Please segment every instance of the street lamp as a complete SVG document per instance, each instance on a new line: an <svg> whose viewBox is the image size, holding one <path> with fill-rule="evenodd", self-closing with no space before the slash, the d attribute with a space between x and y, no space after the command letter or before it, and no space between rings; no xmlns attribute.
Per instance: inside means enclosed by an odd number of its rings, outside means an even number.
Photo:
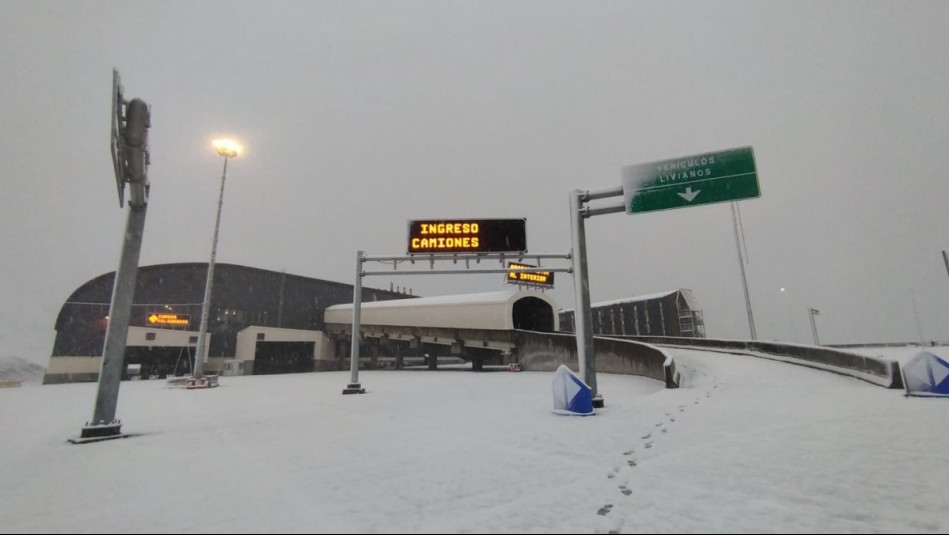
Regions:
<svg viewBox="0 0 949 535"><path fill-rule="evenodd" d="M820 345L815 316L819 315L819 310L812 307L808 307L812 332L813 337L815 345Z"/></svg>
<svg viewBox="0 0 949 535"><path fill-rule="evenodd" d="M814 345L820 345L819 340L815 317L820 314L819 310L810 306L806 306L811 328ZM788 300L787 303L791 322L793 341L796 341L796 328L793 315L794 304L790 302L791 290L785 287L781 287L778 291L787 296Z"/></svg>
<svg viewBox="0 0 949 535"><path fill-rule="evenodd" d="M212 288L221 213L226 176L227 164L229 159L239 156L242 147L232 140L214 140L213 145L217 153L224 157L224 162L214 231L210 258L208 266L206 286L202 310L202 314L193 373L193 377L197 379L203 378L204 374L203 366L206 356L205 352L207 332L210 310L210 301Z"/></svg>
<svg viewBox="0 0 949 535"><path fill-rule="evenodd" d="M791 292L789 288L781 287L778 292L785 296L785 307L786 307L791 328L790 338L789 342L796 343L797 341L797 332L796 325L794 320L793 305L791 301Z"/></svg>

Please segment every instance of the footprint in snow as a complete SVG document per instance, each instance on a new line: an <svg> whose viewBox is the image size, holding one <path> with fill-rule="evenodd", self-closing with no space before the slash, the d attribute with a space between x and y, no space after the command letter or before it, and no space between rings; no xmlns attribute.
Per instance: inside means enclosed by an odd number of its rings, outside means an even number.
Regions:
<svg viewBox="0 0 949 535"><path fill-rule="evenodd" d="M623 485L620 485L619 488L622 494L626 496L630 496L632 494L632 490L630 490L627 486Z"/></svg>
<svg viewBox="0 0 949 535"><path fill-rule="evenodd" d="M597 513L598 515L603 516L607 515L611 510L613 506L612 504L607 504L600 508Z"/></svg>

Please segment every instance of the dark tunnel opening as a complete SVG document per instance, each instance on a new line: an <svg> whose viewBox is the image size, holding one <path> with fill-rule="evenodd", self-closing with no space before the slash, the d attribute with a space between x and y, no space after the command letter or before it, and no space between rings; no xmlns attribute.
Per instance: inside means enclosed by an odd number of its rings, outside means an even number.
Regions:
<svg viewBox="0 0 949 535"><path fill-rule="evenodd" d="M555 332L555 313L552 306L547 302L539 298L533 297L523 297L515 302L513 308L513 324L515 329L543 332Z"/></svg>

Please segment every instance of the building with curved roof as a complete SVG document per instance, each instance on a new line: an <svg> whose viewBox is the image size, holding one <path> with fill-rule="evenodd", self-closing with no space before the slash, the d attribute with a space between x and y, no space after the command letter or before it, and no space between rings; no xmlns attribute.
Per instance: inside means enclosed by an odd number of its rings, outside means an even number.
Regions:
<svg viewBox="0 0 949 535"><path fill-rule="evenodd" d="M226 361L240 361L242 373L274 373L311 370L332 365L327 361L334 358L322 334L324 310L331 305L352 302L353 285L233 264L217 263L210 302L208 370L224 371ZM148 377L189 373L198 335L208 263L174 263L145 266L138 268L125 361L137 376ZM44 382L51 383L97 380L100 366L115 275L112 271L93 278L76 289L63 305L56 319L53 350ZM408 297L404 293L364 287L362 299L367 302Z"/></svg>

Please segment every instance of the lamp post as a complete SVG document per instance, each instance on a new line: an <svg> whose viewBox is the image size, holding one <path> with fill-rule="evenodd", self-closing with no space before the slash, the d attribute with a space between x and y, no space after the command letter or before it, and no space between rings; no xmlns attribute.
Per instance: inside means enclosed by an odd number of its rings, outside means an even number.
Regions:
<svg viewBox="0 0 949 535"><path fill-rule="evenodd" d="M203 366L206 355L205 349L210 310L210 301L213 284L213 279L220 222L228 159L237 157L240 153L241 146L230 140L214 140L213 145L218 154L224 157L224 162L214 231L210 258L208 266L206 285L202 310L202 314L193 373L193 378L202 378L204 374Z"/></svg>
<svg viewBox="0 0 949 535"><path fill-rule="evenodd" d="M797 334L796 325L794 319L793 308L793 304L791 301L790 289L782 286L779 290L780 293L785 296L785 305L787 310L791 328L790 338L789 342L796 343L797 341Z"/></svg>
<svg viewBox="0 0 949 535"><path fill-rule="evenodd" d="M785 287L779 289L780 293L786 296L786 305L792 330L791 342L797 342L797 333L793 311L795 307L800 305L799 301L792 302L791 290ZM816 321L815 317L819 315L819 310L810 306L806 307L811 328L812 336L814 345L820 345Z"/></svg>
<svg viewBox="0 0 949 535"><path fill-rule="evenodd" d="M757 340L756 330L752 310L751 303L745 270L745 259L742 252L743 232L740 228L739 217L737 213L738 202L732 202L731 206L735 236L742 282L746 304L746 311L748 319L750 336L752 340Z"/></svg>
<svg viewBox="0 0 949 535"><path fill-rule="evenodd" d="M812 307L808 307L809 314L812 331L813 339L815 345L820 345L818 333L815 316L819 315L819 310Z"/></svg>

